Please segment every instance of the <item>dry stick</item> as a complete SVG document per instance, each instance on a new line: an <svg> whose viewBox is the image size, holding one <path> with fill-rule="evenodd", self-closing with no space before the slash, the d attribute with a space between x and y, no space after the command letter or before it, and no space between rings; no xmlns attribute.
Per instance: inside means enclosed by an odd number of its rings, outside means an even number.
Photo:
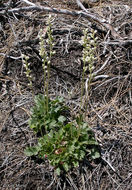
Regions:
<svg viewBox="0 0 132 190"><path fill-rule="evenodd" d="M21 2L23 2L27 4L33 6L37 6L35 4L27 0L21 0Z"/></svg>
<svg viewBox="0 0 132 190"><path fill-rule="evenodd" d="M110 30L112 35L114 39L121 39L121 37L115 30L112 26L112 25L109 24L107 20L102 17L100 17L97 13L96 15L87 11L88 12L78 11L72 11L64 9L51 8L49 7L39 6L35 5L35 6L24 7L18 8L10 9L6 11L5 10L0 12L0 16L3 15L15 13L18 13L26 11L27 12L32 11L36 11L51 12L57 14L63 14L75 16L81 16L87 18L92 21L96 22L104 27L108 30Z"/></svg>
<svg viewBox="0 0 132 190"><path fill-rule="evenodd" d="M114 45L123 46L127 46L131 44L132 44L132 39L128 40L130 39L125 39L127 40L123 39L121 40L115 40L111 41L101 42L101 44L110 45Z"/></svg>
<svg viewBox="0 0 132 190"><path fill-rule="evenodd" d="M108 165L112 170L118 177L123 183L123 178L120 176L116 170L111 164L107 159L106 161L106 158L102 156L103 157L101 157L103 161L107 164L108 164Z"/></svg>
<svg viewBox="0 0 132 190"><path fill-rule="evenodd" d="M76 0L77 5L83 10L86 12L89 12L87 10L80 1L81 0Z"/></svg>
<svg viewBox="0 0 132 190"><path fill-rule="evenodd" d="M132 93L130 89L129 91L129 96L130 102L132 105Z"/></svg>

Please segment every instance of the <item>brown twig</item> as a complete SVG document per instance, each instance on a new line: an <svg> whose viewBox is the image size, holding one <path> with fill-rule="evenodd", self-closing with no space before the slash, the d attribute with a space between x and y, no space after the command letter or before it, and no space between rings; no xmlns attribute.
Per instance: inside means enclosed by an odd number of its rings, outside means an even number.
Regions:
<svg viewBox="0 0 132 190"><path fill-rule="evenodd" d="M102 44L113 45L126 46L130 45L131 43L132 45L132 39L122 39L120 40L115 40L106 42L102 42Z"/></svg>
<svg viewBox="0 0 132 190"><path fill-rule="evenodd" d="M72 11L65 9L60 9L47 7L35 5L34 6L24 7L10 9L2 11L0 11L0 16L7 14L17 13L24 12L36 11L47 12L49 13L50 12L57 14L64 14L74 16L81 16L87 18L88 20L96 22L104 27L108 30L110 30L112 35L114 39L121 39L121 37L115 30L111 24L109 24L109 22L105 19L97 14L90 13L88 10L87 12L81 11Z"/></svg>

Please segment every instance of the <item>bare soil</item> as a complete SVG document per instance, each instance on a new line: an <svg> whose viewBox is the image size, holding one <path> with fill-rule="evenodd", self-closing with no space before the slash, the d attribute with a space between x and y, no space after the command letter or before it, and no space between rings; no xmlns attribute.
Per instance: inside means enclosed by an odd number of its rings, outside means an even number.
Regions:
<svg viewBox="0 0 132 190"><path fill-rule="evenodd" d="M35 144L37 138L29 127L28 122L30 115L30 110L34 103L32 94L32 90L28 86L28 81L25 75L21 57L21 53L28 55L30 59L33 81L34 94L43 93L43 72L41 59L39 55L39 40L38 36L40 29L45 30L48 14L36 11L19 13L14 15L0 15L1 24L0 27L0 189L5 190L38 190L42 189L55 190L59 189L74 190L130 190L132 187L132 99L132 23L132 11L127 11L129 6L132 10L132 0L118 1L106 0L98 5L89 8L90 11L110 20L113 27L117 30L124 40L128 40L127 44L121 44L118 39L114 40L109 31L96 23L80 17L74 17L66 15L58 15L52 14L53 34L55 40L55 44L54 48L56 52L52 59L49 92L51 98L58 96L63 96L67 105L71 107L74 116L78 113L80 102L80 90L82 71L82 48L80 41L83 34L83 29L88 28L88 30L97 29L98 45L96 54L97 58L94 67L94 72L100 69L109 56L109 60L103 69L99 71L97 76L103 76L92 80L91 87L88 98L88 106L86 112L85 118L89 125L95 133L95 136L100 146L102 159L97 162L89 162L87 159L81 163L79 168L74 168L65 175L59 177L55 176L53 168L49 165L48 160L38 160L34 158L29 158L24 155L24 149L29 145ZM71 10L80 10L75 1L61 0L41 0L35 1L33 3L40 5L66 9ZM26 5L18 2L20 1L11 1L12 3L9 9ZM0 3L0 11L7 6L8 1L3 1L6 4Z"/></svg>

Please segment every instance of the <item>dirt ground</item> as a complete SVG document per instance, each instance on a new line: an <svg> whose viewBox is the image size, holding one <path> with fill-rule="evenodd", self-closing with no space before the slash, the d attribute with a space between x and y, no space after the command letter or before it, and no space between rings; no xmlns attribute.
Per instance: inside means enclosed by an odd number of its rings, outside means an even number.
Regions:
<svg viewBox="0 0 132 190"><path fill-rule="evenodd" d="M51 13L53 19L52 23L53 35L55 43L54 49L56 52L52 59L51 66L51 73L49 91L50 97L63 96L67 105L71 106L73 114L76 115L78 111L80 103L80 90L82 71L82 48L80 41L83 34L83 29L88 28L88 30L95 29L97 30L98 43L96 55L97 59L94 66L94 72L99 71L96 78L92 80L88 100L88 106L85 118L89 125L95 133L95 136L100 146L102 159L100 161L91 163L87 160L81 163L79 168L74 168L66 175L59 177L55 176L53 169L49 164L47 159L43 161L29 158L24 155L24 149L29 145L35 144L37 138L29 127L28 122L30 115L30 110L34 103L32 94L32 90L28 86L28 81L25 75L21 57L22 53L29 56L29 60L33 78L33 88L35 94L43 93L43 75L42 62L39 55L39 40L38 36L40 29L45 29L48 13L36 11L24 12L13 14L0 15L1 24L0 25L0 189L3 190L47 190L55 190L59 189L72 190L132 190L132 89L132 0L115 1L111 0L102 1L97 5L88 7L89 11L110 21L110 23L120 35L123 40L113 38L110 32L105 28L97 23L80 16L75 17L67 15ZM80 10L75 0L31 0L35 4L53 8L73 10L76 11ZM28 5L19 1L12 1L11 6L8 10ZM6 8L8 1L2 1L5 3L0 3L0 12ZM105 62L105 66L100 69Z"/></svg>

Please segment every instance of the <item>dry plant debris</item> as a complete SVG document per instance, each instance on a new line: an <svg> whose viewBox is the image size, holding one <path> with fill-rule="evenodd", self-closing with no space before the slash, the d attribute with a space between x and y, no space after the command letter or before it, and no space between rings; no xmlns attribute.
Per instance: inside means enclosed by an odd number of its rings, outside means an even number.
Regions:
<svg viewBox="0 0 132 190"><path fill-rule="evenodd" d="M77 6L76 1L44 0L34 0L30 1L26 0L0 1L0 106L0 189L17 189L21 190L26 189L44 189L95 190L99 189L122 190L130 190L132 186L132 163L131 165L132 157L132 0L120 0L116 1L108 0L104 1L97 6L89 7L86 12ZM80 41L85 28L97 30L98 42L98 46L96 54L98 58L94 66L94 71L95 76L91 84L91 88L88 97L88 105L86 117L88 123L95 133L95 137L100 145L102 157L101 161L97 163L89 163L87 159L77 168L72 170L66 175L60 177L54 176L53 168L49 166L48 161L36 160L27 158L24 154L24 150L27 145L34 145L36 142L36 137L28 126L28 121L30 114L30 109L33 105L33 99L31 90L28 86L28 81L24 73L24 69L22 63L21 54L28 55L33 79L33 85L35 94L43 92L43 80L42 63L39 54L39 39L38 37L40 29L45 29L49 11L53 18L53 35L55 39L55 44L54 48L56 52L52 59L51 66L50 88L49 93L50 97L54 98L59 95L63 96L68 106L71 106L74 115L78 113L80 98L80 85L82 69L82 48ZM40 11L40 6L43 6L43 11ZM36 8L29 8L35 4ZM89 78L87 72L86 83Z"/></svg>

